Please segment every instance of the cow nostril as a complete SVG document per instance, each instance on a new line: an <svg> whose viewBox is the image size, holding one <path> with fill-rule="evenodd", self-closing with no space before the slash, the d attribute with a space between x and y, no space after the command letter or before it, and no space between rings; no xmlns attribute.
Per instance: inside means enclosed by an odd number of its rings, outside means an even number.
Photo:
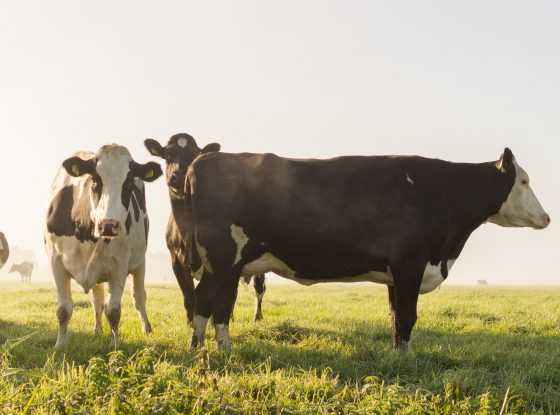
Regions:
<svg viewBox="0 0 560 415"><path fill-rule="evenodd" d="M551 218L547 213L544 218L545 223L548 225L551 223Z"/></svg>

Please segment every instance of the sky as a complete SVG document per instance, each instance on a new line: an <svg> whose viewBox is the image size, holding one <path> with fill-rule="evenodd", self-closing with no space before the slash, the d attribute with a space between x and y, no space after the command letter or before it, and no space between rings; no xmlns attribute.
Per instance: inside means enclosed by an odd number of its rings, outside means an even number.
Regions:
<svg viewBox="0 0 560 415"><path fill-rule="evenodd" d="M153 160L142 145L148 136L164 142L175 132L189 132L201 146L217 140L227 152L269 152L292 157L329 157L343 155L416 154L456 161L480 162L495 160L508 145L531 177L532 187L553 220L548 230L505 229L486 224L473 234L450 276L451 283L484 279L501 284L560 284L558 265L560 207L558 161L560 150L560 3L553 1L459 1L289 0L278 2L257 0L189 1L5 1L0 3L0 227L12 243L35 250L40 261L47 261L41 242L51 183L61 162L77 150L96 150L103 144L116 142L127 146L138 163ZM147 185L148 207L151 219L150 251L165 252L164 233L170 208L164 180Z"/></svg>

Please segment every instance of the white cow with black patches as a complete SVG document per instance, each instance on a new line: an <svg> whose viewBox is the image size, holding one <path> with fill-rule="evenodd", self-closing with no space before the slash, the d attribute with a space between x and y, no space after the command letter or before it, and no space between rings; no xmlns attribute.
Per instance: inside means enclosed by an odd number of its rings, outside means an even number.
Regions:
<svg viewBox="0 0 560 415"><path fill-rule="evenodd" d="M6 238L4 234L5 233L0 232L0 269L5 265L9 257L9 246Z"/></svg>
<svg viewBox="0 0 560 415"><path fill-rule="evenodd" d="M114 347L119 346L118 328L121 311L121 301L127 277L133 276L133 299L142 322L144 332L150 333L152 329L146 311L146 294L144 285L145 271L145 259L149 223L146 208L144 183L156 180L162 173L160 166L156 163L137 164L126 148L118 145L108 145L102 147L97 153L81 152L64 161L53 183L46 222L45 243L57 289L59 330L55 349L64 349L68 341L67 327L72 315L71 280L73 279L87 292L91 291L92 302L95 316L95 333L102 334L102 315L104 310L111 329ZM104 282L109 285L109 299L105 301Z"/></svg>

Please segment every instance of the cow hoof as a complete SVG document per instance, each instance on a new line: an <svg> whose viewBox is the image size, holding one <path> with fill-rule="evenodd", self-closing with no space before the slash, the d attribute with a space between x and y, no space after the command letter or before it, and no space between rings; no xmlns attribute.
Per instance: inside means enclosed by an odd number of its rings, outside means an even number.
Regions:
<svg viewBox="0 0 560 415"><path fill-rule="evenodd" d="M263 320L263 315L261 314L257 314L256 316L255 314L254 322L259 322Z"/></svg>
<svg viewBox="0 0 560 415"><path fill-rule="evenodd" d="M200 347L204 346L204 337L193 334L191 342L191 346L190 348L191 350L195 350L199 348Z"/></svg>
<svg viewBox="0 0 560 415"><path fill-rule="evenodd" d="M411 341L410 343L410 341L406 342L407 341L403 341L398 345L396 346L397 350L403 354L407 354L412 353Z"/></svg>
<svg viewBox="0 0 560 415"><path fill-rule="evenodd" d="M147 325L143 327L143 330L144 334L149 335L153 333L152 325L148 324Z"/></svg>
<svg viewBox="0 0 560 415"><path fill-rule="evenodd" d="M98 336L102 336L103 334L103 329L100 327L95 327L94 330L94 335Z"/></svg>
<svg viewBox="0 0 560 415"><path fill-rule="evenodd" d="M57 341L54 347L55 351L60 352L64 352L67 348L67 342L65 341Z"/></svg>

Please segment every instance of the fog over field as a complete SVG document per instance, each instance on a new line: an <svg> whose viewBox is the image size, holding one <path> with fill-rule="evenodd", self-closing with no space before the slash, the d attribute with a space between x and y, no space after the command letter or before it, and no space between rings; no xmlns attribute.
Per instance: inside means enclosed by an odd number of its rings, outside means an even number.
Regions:
<svg viewBox="0 0 560 415"><path fill-rule="evenodd" d="M485 2L426 2L308 1L260 2L255 0L212 2L34 2L7 1L0 4L0 91L0 191L0 228L11 244L33 252L39 265L36 279L50 278L41 241L50 185L61 162L78 149L96 150L105 143L116 142L126 145L139 163L153 159L142 146L148 136L165 142L172 134L183 131L192 134L201 145L217 140L227 152L270 152L293 157L331 157L340 155L415 154L458 161L480 162L494 160L509 146L530 175L533 189L552 218L552 226L543 231L505 229L485 224L471 238L448 278L451 283L471 283L484 278L495 284L560 284L558 260L560 208L558 161L560 155L559 124L560 71L560 3L550 1L493 3ZM147 279L174 281L168 261L164 238L170 207L164 180L146 185L151 226ZM1 280L13 278L4 269L0 274Z"/></svg>

